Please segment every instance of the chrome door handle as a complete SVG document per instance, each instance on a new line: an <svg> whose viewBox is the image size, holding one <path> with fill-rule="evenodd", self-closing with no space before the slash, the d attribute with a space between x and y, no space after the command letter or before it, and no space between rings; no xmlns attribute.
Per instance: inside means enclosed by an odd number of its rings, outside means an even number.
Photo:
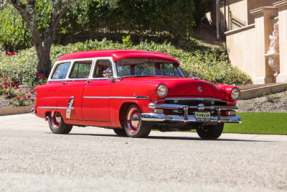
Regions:
<svg viewBox="0 0 287 192"><path fill-rule="evenodd" d="M63 85L66 85L68 83L66 82L62 82Z"/></svg>
<svg viewBox="0 0 287 192"><path fill-rule="evenodd" d="M87 83L92 83L94 81L92 80L87 80Z"/></svg>

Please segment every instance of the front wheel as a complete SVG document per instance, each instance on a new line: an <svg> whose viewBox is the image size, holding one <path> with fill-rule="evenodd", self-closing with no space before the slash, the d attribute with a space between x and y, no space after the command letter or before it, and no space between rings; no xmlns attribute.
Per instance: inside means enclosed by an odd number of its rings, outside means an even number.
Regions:
<svg viewBox="0 0 287 192"><path fill-rule="evenodd" d="M148 136L151 130L151 124L150 122L142 121L141 116L141 111L137 105L131 105L126 112L124 124L124 126L126 133L129 137L140 138L144 138Z"/></svg>
<svg viewBox="0 0 287 192"><path fill-rule="evenodd" d="M196 129L197 131L197 133L202 139L207 140L214 140L218 138L219 138L222 133L224 126L224 125L222 122L221 124L215 125L210 125L202 126Z"/></svg>
<svg viewBox="0 0 287 192"><path fill-rule="evenodd" d="M73 125L66 124L61 116L62 115L58 112L51 112L48 116L48 123L51 131L56 134L68 134L72 129Z"/></svg>

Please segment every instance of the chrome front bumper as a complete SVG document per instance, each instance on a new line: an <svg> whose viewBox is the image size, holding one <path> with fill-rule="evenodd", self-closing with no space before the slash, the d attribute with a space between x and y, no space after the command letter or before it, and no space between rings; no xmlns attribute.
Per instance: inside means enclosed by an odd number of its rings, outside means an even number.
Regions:
<svg viewBox="0 0 287 192"><path fill-rule="evenodd" d="M190 115L187 117L176 115L169 115L153 113L142 113L141 116L142 121L164 122L186 122L203 123L207 122L220 123L241 123L242 121L240 116L235 116L231 117L227 116L223 116L219 117L211 116L211 118L205 121L202 119L196 119L195 116L191 115Z"/></svg>
<svg viewBox="0 0 287 192"><path fill-rule="evenodd" d="M221 116L221 111L230 110L235 110L239 108L236 106L206 106L203 104L199 104L198 106L194 106L175 104L168 104L164 103L162 104L158 104L158 102L154 102L156 103L151 103L147 106L152 109L165 109L174 110L179 109L183 110L183 114L175 115L168 115L157 113L143 113L142 112L141 117L143 121L164 122L188 122L203 123L207 122L218 123L241 123L242 121L240 116ZM211 116L210 118L206 119L199 119L194 116L196 115L188 115L189 111L189 109L200 111L208 110L213 111L217 111L218 116ZM172 98L169 100L180 100L180 98ZM194 99L199 100L199 98L190 98L189 100L196 100ZM205 100L207 99L205 98L200 98L200 100ZM184 98L184 100L188 100L189 99L188 98Z"/></svg>

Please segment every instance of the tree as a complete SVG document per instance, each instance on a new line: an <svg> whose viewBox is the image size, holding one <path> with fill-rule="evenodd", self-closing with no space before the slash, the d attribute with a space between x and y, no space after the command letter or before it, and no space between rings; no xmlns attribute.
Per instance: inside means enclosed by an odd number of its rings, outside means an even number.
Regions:
<svg viewBox="0 0 287 192"><path fill-rule="evenodd" d="M57 26L60 20L64 15L71 5L80 4L84 5L91 2L98 2L101 4L109 4L112 6L116 6L117 0L108 0L110 1L102 0L85 0L87 1L79 0L48 0L50 1L45 0L39 1L40 0L25 0L27 1L19 0L1 0L0 8L4 8L7 4L11 4L20 14L22 18L26 23L32 35L32 42L35 48L38 59L38 65L37 69L38 73L42 73L46 78L49 75L51 68L50 52L52 44L53 44L55 37ZM44 1L45 2L49 15L48 20L48 24L42 35L40 34L39 25L36 18L37 3Z"/></svg>

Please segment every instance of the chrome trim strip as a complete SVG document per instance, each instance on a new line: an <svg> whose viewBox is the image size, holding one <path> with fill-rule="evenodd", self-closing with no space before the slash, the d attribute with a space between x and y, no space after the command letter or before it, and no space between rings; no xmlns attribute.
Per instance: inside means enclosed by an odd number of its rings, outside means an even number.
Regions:
<svg viewBox="0 0 287 192"><path fill-rule="evenodd" d="M69 101L67 110L66 111L66 118L68 118L69 120L71 113L72 108L74 101L74 97L71 97Z"/></svg>
<svg viewBox="0 0 287 192"><path fill-rule="evenodd" d="M146 100L150 98L148 96L144 96L130 97L119 97L115 96L107 97L102 97L90 96L86 96L82 98L87 99L133 99L142 100Z"/></svg>
<svg viewBox="0 0 287 192"><path fill-rule="evenodd" d="M229 117L227 116L221 116L220 119L218 117L212 116L211 117L209 121L199 121L192 115L187 116L189 117L184 116L170 115L159 114L153 113L142 113L141 116L142 121L162 122L170 121L173 122L198 122L202 123L207 122L226 123L241 123L242 121L240 116Z"/></svg>
<svg viewBox="0 0 287 192"><path fill-rule="evenodd" d="M38 109L74 109L74 107L49 107L43 106L45 107L38 107Z"/></svg>
<svg viewBox="0 0 287 192"><path fill-rule="evenodd" d="M177 104L159 104L151 103L147 106L149 106L149 108L156 109L156 108L163 109L177 109L182 108L182 109L186 108L191 109L198 109L198 106L179 105ZM239 108L236 106L205 106L205 109L216 110L234 110Z"/></svg>
<svg viewBox="0 0 287 192"><path fill-rule="evenodd" d="M167 98L161 99L156 101L155 103L157 103L161 101L170 100L189 100L202 101L206 101L204 100L211 101L222 102L231 103L235 105L235 103L228 101L224 101L219 99L211 98L202 98L204 97L200 98L186 97L173 97L171 98Z"/></svg>
<svg viewBox="0 0 287 192"><path fill-rule="evenodd" d="M87 99L109 99L111 97L96 97L90 96L86 96L82 98Z"/></svg>
<svg viewBox="0 0 287 192"><path fill-rule="evenodd" d="M137 99L137 97L117 97L111 96L110 99Z"/></svg>

